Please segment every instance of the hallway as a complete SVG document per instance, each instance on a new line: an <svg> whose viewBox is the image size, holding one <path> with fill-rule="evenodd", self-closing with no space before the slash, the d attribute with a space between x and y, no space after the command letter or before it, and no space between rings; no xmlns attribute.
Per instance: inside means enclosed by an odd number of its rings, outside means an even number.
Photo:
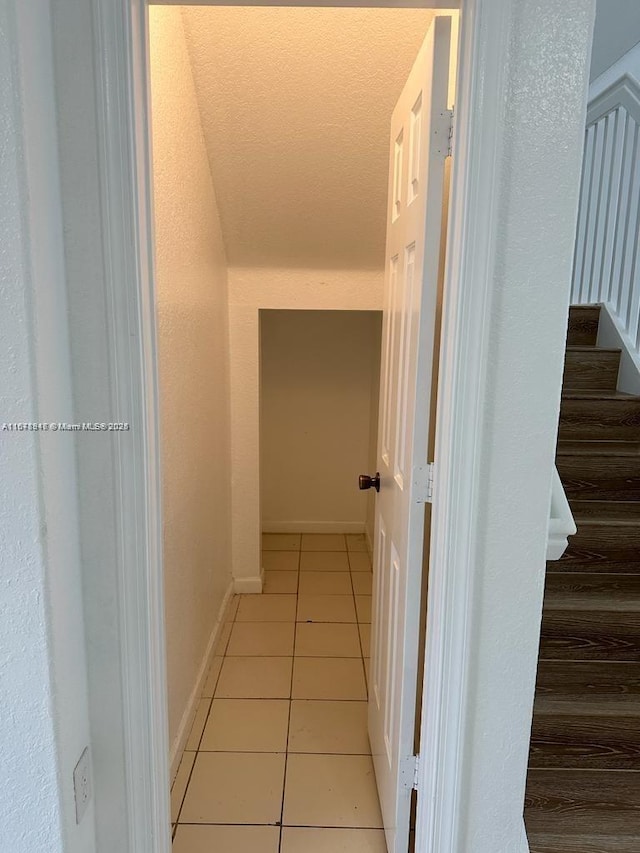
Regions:
<svg viewBox="0 0 640 853"><path fill-rule="evenodd" d="M367 689L371 612L372 572L364 536L329 534L265 534L263 538L264 594L234 596L171 794L174 853L208 853L212 850L239 853L386 853L367 731Z"/></svg>

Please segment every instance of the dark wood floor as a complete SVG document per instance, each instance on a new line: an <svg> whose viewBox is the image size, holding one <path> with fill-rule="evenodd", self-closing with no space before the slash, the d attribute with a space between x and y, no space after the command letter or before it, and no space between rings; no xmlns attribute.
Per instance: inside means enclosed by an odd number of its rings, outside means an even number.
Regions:
<svg viewBox="0 0 640 853"><path fill-rule="evenodd" d="M640 398L617 391L620 351L596 347L599 307L573 307L570 316L556 463L579 530L562 559L548 564L525 811L525 818L531 853L640 853Z"/></svg>

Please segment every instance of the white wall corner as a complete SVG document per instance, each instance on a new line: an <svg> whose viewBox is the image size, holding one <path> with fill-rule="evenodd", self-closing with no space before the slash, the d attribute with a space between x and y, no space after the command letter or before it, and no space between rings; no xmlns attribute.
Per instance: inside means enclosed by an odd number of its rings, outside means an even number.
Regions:
<svg viewBox="0 0 640 853"><path fill-rule="evenodd" d="M259 383L259 314L256 306L235 305L230 298L229 307L229 349L232 481L231 490L232 516L232 571L234 579L255 578L260 554L260 462L259 448L260 440L259 417L260 404Z"/></svg>
<svg viewBox="0 0 640 853"><path fill-rule="evenodd" d="M75 441L50 432L3 432L0 477L4 486L0 502L0 572L6 580L0 593L0 627L2 703L6 711L0 741L3 769L3 794L0 800L0 849L17 853L90 853L95 850L94 799L78 824L73 787L73 769L85 748L92 749L88 705L81 557L79 543ZM58 133L50 0L10 0L0 4L0 195L3 201L0 217L0 334L6 356L0 368L4 420L8 422L74 421L69 350L69 333L59 167Z"/></svg>
<svg viewBox="0 0 640 853"><path fill-rule="evenodd" d="M234 592L237 594L258 594L262 593L264 582L264 570L262 567L259 575L235 578L233 582L234 588Z"/></svg>

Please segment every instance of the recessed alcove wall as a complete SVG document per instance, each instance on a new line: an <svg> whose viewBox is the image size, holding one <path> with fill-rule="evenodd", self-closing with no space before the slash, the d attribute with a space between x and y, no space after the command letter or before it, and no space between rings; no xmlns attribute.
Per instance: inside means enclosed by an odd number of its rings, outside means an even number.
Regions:
<svg viewBox="0 0 640 853"><path fill-rule="evenodd" d="M228 275L229 287L232 480L232 538L233 572L236 591L261 591L260 540L261 529L260 444L260 312L266 310L380 312L382 307L383 270L334 270L231 268Z"/></svg>
<svg viewBox="0 0 640 853"><path fill-rule="evenodd" d="M381 328L381 311L269 310L260 311L261 366L260 446L261 516L263 532L363 533L366 527L368 495L358 490L358 475L375 467Z"/></svg>

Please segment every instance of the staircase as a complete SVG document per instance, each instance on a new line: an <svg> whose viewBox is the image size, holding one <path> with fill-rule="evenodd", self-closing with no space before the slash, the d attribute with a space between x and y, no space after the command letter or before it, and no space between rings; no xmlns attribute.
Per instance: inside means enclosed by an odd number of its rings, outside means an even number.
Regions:
<svg viewBox="0 0 640 853"><path fill-rule="evenodd" d="M640 398L616 391L620 351L596 347L600 307L578 305L570 310L556 465L568 497L578 530L561 560L548 562L525 810L525 820L531 853L640 853Z"/></svg>

